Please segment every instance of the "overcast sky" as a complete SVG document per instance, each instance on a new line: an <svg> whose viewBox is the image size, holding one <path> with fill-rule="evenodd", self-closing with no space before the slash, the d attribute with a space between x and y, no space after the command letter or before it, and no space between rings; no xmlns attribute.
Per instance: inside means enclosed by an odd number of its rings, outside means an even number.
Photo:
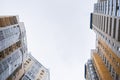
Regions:
<svg viewBox="0 0 120 80"><path fill-rule="evenodd" d="M84 65L90 57L90 50L95 48L95 35L94 31L90 30L89 26L89 22L90 18L89 17L91 11L92 13L93 9L93 3L97 1L95 0L0 0L0 15L19 15L21 21L25 23L27 34L28 49L36 59L46 67L50 69L51 80L84 80Z"/></svg>

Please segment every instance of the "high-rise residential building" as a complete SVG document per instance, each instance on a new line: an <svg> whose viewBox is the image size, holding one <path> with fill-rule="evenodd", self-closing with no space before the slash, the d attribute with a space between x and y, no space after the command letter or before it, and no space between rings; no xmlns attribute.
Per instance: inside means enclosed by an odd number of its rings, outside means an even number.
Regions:
<svg viewBox="0 0 120 80"><path fill-rule="evenodd" d="M47 69L43 66L42 67L42 63L41 65L33 56L29 54L28 57L27 57L25 62L24 63L25 73L23 77L22 76L22 80L49 80L49 70Z"/></svg>
<svg viewBox="0 0 120 80"><path fill-rule="evenodd" d="M49 70L46 68L41 64L30 54L28 54L27 46L26 33L25 27L23 22L19 22L19 17L17 16L1 16L0 19L0 80L50 80L49 77Z"/></svg>
<svg viewBox="0 0 120 80"><path fill-rule="evenodd" d="M90 19L90 28L95 31L96 35L96 49L91 50L91 59L89 59L85 65L85 76L86 80L120 80L120 0L98 0L97 3L94 4L94 10L92 14L91 12Z"/></svg>

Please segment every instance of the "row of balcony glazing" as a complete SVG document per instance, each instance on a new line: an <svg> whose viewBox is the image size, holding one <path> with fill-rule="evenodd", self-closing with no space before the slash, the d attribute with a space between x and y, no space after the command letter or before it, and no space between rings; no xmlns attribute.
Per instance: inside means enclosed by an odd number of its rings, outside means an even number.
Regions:
<svg viewBox="0 0 120 80"><path fill-rule="evenodd" d="M105 65L103 61L99 55L96 51L96 50L93 51L92 49L92 55L91 53L93 63L95 67L96 73L97 71L98 79L99 80L113 80L112 76L111 76L109 71Z"/></svg>
<svg viewBox="0 0 120 80"><path fill-rule="evenodd" d="M17 49L21 47L21 42L19 41L14 44L5 49L1 51L0 52L0 61L3 61L1 60L5 58L9 55L13 53L11 52L13 52Z"/></svg>
<svg viewBox="0 0 120 80"><path fill-rule="evenodd" d="M97 52L103 61L110 73L114 80L120 80L120 58L116 55L115 54L109 47L110 46L107 46L105 42L99 37L97 49L99 50Z"/></svg>
<svg viewBox="0 0 120 80"><path fill-rule="evenodd" d="M49 80L49 71L38 62L35 58L30 55L28 55L27 47L26 34L25 28L23 23L22 22L18 22L17 17L15 16L9 16L7 17L0 17L0 80Z"/></svg>
<svg viewBox="0 0 120 80"><path fill-rule="evenodd" d="M120 80L120 58L113 52L111 48L109 48L109 47L106 42L107 41L104 42L103 38L99 35L97 33L97 40L96 38L97 43L96 41L97 49L96 50L92 50L92 60L95 67L95 69L97 73L99 79L96 80ZM85 80L89 80L91 79L87 79Z"/></svg>
<svg viewBox="0 0 120 80"><path fill-rule="evenodd" d="M102 38L103 36L103 38L106 42L107 44L108 42L108 46L114 51L114 53L120 57L120 18L110 16L102 15L98 14L100 15L93 13L95 14L91 14L92 18L91 16L91 29L93 29L96 33L97 31L97 34L101 36Z"/></svg>
<svg viewBox="0 0 120 80"><path fill-rule="evenodd" d="M16 70L22 65L24 55L26 51L25 52L23 46L25 46L25 42L27 42L23 40L25 36L21 36L24 35L26 34L22 31L26 31L24 30L20 30L21 28L19 27L24 27L24 25L20 26L18 23L17 17L15 16L10 16L6 17L7 16L3 17L0 17L0 80L5 80Z"/></svg>
<svg viewBox="0 0 120 80"><path fill-rule="evenodd" d="M18 24L18 21L16 16L8 16L4 17L0 17L0 27L10 26L11 25Z"/></svg>
<svg viewBox="0 0 120 80"><path fill-rule="evenodd" d="M20 34L21 34L20 30L20 26L18 25L12 25L14 26L7 27L0 29L0 51L3 50L16 42L20 40Z"/></svg>
<svg viewBox="0 0 120 80"><path fill-rule="evenodd" d="M9 55L2 60L0 62L0 72L1 70L0 76L0 80L6 80L8 76L9 77L22 63L22 53L20 49L21 48L17 49Z"/></svg>
<svg viewBox="0 0 120 80"><path fill-rule="evenodd" d="M95 3L94 6L94 13L99 13L107 15L116 16L120 16L120 0L104 0L102 1L98 1L98 3Z"/></svg>
<svg viewBox="0 0 120 80"><path fill-rule="evenodd" d="M24 66L26 71L24 75L21 80L27 80L30 79L30 80L48 80L49 73L48 70L42 65L33 56L29 54L29 56L25 63L24 63ZM31 63L32 63L32 64ZM31 66L30 66L31 65Z"/></svg>
<svg viewBox="0 0 120 80"><path fill-rule="evenodd" d="M36 60L31 54L27 54L26 60L23 62L22 66L17 69L17 71L16 71L8 78L6 79L9 80L49 80L49 73L48 69L47 69Z"/></svg>
<svg viewBox="0 0 120 80"><path fill-rule="evenodd" d="M120 34L119 36L120 32L120 18L116 17L108 16L104 15L92 14L92 25L93 25L98 28L103 32L104 32L116 40L116 41L120 41Z"/></svg>
<svg viewBox="0 0 120 80"><path fill-rule="evenodd" d="M93 64L92 60L88 60L88 61L85 66L85 76L86 80L98 80L98 77L95 69Z"/></svg>

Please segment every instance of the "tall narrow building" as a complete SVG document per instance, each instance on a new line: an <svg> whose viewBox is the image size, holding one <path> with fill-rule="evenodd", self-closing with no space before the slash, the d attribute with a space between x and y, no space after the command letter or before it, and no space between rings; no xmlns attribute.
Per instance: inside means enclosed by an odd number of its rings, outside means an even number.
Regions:
<svg viewBox="0 0 120 80"><path fill-rule="evenodd" d="M96 35L96 49L91 50L91 59L89 59L85 65L85 76L86 80L120 80L120 0L98 0L97 3L94 4L94 10L92 14L91 12L90 19L90 28L95 31Z"/></svg>
<svg viewBox="0 0 120 80"><path fill-rule="evenodd" d="M30 54L28 54L27 46L26 33L25 27L23 22L19 22L19 17L17 16L1 16L0 19L0 80L49 80L49 70L46 68L41 64Z"/></svg>

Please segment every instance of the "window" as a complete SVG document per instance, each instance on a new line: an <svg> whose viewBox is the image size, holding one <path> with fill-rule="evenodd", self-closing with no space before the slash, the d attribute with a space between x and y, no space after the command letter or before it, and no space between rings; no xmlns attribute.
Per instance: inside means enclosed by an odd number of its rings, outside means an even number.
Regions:
<svg viewBox="0 0 120 80"><path fill-rule="evenodd" d="M106 63L106 67L108 67L108 62L107 59L105 65Z"/></svg>
<svg viewBox="0 0 120 80"><path fill-rule="evenodd" d="M117 47L117 51L119 51L120 53L120 47Z"/></svg>
<svg viewBox="0 0 120 80"><path fill-rule="evenodd" d="M9 49L7 47L5 50L5 54L9 55Z"/></svg>
<svg viewBox="0 0 120 80"><path fill-rule="evenodd" d="M20 47L21 46L21 42L19 40L16 44L17 47Z"/></svg>
<svg viewBox="0 0 120 80"><path fill-rule="evenodd" d="M111 73L113 78L116 76L114 76L115 74L114 69L113 68Z"/></svg>
<svg viewBox="0 0 120 80"><path fill-rule="evenodd" d="M108 33L108 22L109 18L107 16L107 18L106 22L107 20L106 25L106 33Z"/></svg>
<svg viewBox="0 0 120 80"><path fill-rule="evenodd" d="M117 64L118 68L120 64L119 63L118 61Z"/></svg>
<svg viewBox="0 0 120 80"><path fill-rule="evenodd" d="M113 57L112 61L115 62L115 58Z"/></svg>
<svg viewBox="0 0 120 80"><path fill-rule="evenodd" d="M44 74L44 70L40 70L43 72Z"/></svg>
<svg viewBox="0 0 120 80"><path fill-rule="evenodd" d="M107 41L110 43L110 40Z"/></svg>
<svg viewBox="0 0 120 80"><path fill-rule="evenodd" d="M16 67L18 65L16 64L13 66Z"/></svg>
<svg viewBox="0 0 120 80"><path fill-rule="evenodd" d="M3 71L2 64L0 64L0 75Z"/></svg>
<svg viewBox="0 0 120 80"><path fill-rule="evenodd" d="M107 40L107 37L105 37L105 40Z"/></svg>
<svg viewBox="0 0 120 80"><path fill-rule="evenodd" d="M104 64L106 61L106 57L104 57Z"/></svg>
<svg viewBox="0 0 120 80"><path fill-rule="evenodd" d="M10 45L9 50L10 52L13 51L12 47Z"/></svg>
<svg viewBox="0 0 120 80"><path fill-rule="evenodd" d="M110 58L112 57L111 53L110 56L109 54Z"/></svg>
<svg viewBox="0 0 120 80"><path fill-rule="evenodd" d="M119 36L120 32L120 21L119 19L119 23L118 34L118 41L120 41L120 34Z"/></svg>
<svg viewBox="0 0 120 80"><path fill-rule="evenodd" d="M0 31L0 41L4 39L3 33L4 32Z"/></svg>
<svg viewBox="0 0 120 80"><path fill-rule="evenodd" d="M113 38L115 38L116 28L116 19L114 19L114 24L113 28L114 26L113 31Z"/></svg>
<svg viewBox="0 0 120 80"><path fill-rule="evenodd" d="M112 45L114 48L116 46L114 42Z"/></svg>
<svg viewBox="0 0 120 80"><path fill-rule="evenodd" d="M16 28L16 26L12 27L15 28Z"/></svg>
<svg viewBox="0 0 120 80"><path fill-rule="evenodd" d="M115 80L118 80L119 79L119 75L117 73L116 76Z"/></svg>
<svg viewBox="0 0 120 80"><path fill-rule="evenodd" d="M111 37L111 32L112 28L111 30L112 26L112 18L110 18L110 23L109 30L109 34Z"/></svg>
<svg viewBox="0 0 120 80"><path fill-rule="evenodd" d="M109 72L111 72L112 67L113 66L109 65Z"/></svg>
<svg viewBox="0 0 120 80"><path fill-rule="evenodd" d="M4 51L1 51L0 53L0 57L1 59L4 58Z"/></svg>
<svg viewBox="0 0 120 80"><path fill-rule="evenodd" d="M28 63L29 63L29 61L25 61Z"/></svg>
<svg viewBox="0 0 120 80"><path fill-rule="evenodd" d="M36 80L41 80L39 78Z"/></svg>
<svg viewBox="0 0 120 80"><path fill-rule="evenodd" d="M17 24L18 23L17 20L16 16L13 16L13 20L14 24Z"/></svg>
<svg viewBox="0 0 120 80"><path fill-rule="evenodd" d="M19 25L16 26L19 27Z"/></svg>
<svg viewBox="0 0 120 80"><path fill-rule="evenodd" d="M32 59L28 58L29 61L32 61L30 60Z"/></svg>
<svg viewBox="0 0 120 80"><path fill-rule="evenodd" d="M120 53L120 46L118 50L119 50Z"/></svg>
<svg viewBox="0 0 120 80"><path fill-rule="evenodd" d="M43 73L40 73L40 75L43 75Z"/></svg>
<svg viewBox="0 0 120 80"><path fill-rule="evenodd" d="M24 63L24 67L26 67L27 63Z"/></svg>

